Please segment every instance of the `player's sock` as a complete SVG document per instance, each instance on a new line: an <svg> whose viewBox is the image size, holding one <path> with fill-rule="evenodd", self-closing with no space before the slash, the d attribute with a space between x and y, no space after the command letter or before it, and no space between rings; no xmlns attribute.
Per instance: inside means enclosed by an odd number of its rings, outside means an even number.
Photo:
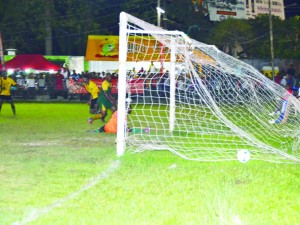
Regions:
<svg viewBox="0 0 300 225"><path fill-rule="evenodd" d="M132 128L131 132L134 133L141 133L141 129L136 128Z"/></svg>
<svg viewBox="0 0 300 225"><path fill-rule="evenodd" d="M97 114L91 118L94 120L96 120L101 118L103 116L101 114Z"/></svg>

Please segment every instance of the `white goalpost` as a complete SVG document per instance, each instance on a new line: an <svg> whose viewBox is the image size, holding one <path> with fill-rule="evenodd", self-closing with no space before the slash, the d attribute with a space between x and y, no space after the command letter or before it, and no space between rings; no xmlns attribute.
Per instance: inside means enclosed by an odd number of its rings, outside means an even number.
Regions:
<svg viewBox="0 0 300 225"><path fill-rule="evenodd" d="M282 163L300 163L300 102L286 90L267 78L251 66L218 50L215 46L208 45L189 38L183 32L165 30L123 12L120 15L119 54L117 155L121 157L126 151L139 152L150 150L167 150L186 159L200 161L217 161L236 160L237 151L248 150L251 154L251 160L261 160ZM283 102L287 105L286 109L279 114L273 113L280 109ZM132 109L132 114L126 115L129 104ZM149 69L144 66L152 64Z"/></svg>

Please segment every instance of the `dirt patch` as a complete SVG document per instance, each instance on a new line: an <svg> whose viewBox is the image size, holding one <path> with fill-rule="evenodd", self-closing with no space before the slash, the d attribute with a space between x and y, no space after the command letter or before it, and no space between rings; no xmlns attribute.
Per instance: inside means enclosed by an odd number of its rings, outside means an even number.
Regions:
<svg viewBox="0 0 300 225"><path fill-rule="evenodd" d="M51 146L57 146L62 145L59 142L55 141L56 142L52 141L53 142L45 141L36 141L32 142L22 143L22 145L32 147L36 147Z"/></svg>

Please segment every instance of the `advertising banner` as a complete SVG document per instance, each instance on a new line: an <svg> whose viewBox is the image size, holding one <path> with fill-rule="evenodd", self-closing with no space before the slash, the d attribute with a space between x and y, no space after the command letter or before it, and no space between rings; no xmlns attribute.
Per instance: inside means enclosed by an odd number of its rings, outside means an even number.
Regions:
<svg viewBox="0 0 300 225"><path fill-rule="evenodd" d="M133 62L142 61L163 61L165 62L170 61L170 54L169 49L165 47L158 41L153 38L146 36L128 36L128 48L127 61L135 61ZM119 53L119 36L111 36L93 35L89 35L86 54L86 61L118 61Z"/></svg>
<svg viewBox="0 0 300 225"><path fill-rule="evenodd" d="M209 15L211 21L220 21L230 17L238 19L246 19L246 4L245 0L207 0L206 2Z"/></svg>
<svg viewBox="0 0 300 225"><path fill-rule="evenodd" d="M119 51L119 36L110 36L94 35L88 35L88 40L86 54L86 60L89 61L118 61Z"/></svg>

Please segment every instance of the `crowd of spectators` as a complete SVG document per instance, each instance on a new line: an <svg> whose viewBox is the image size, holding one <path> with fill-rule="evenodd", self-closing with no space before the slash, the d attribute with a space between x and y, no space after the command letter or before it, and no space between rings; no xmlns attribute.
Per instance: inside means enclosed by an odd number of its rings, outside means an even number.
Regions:
<svg viewBox="0 0 300 225"><path fill-rule="evenodd" d="M275 81L278 85L279 84L284 87L289 86L293 86L295 90L296 89L299 89L300 77L300 73L297 74L295 71L293 64L290 64L289 68L285 71L280 71L280 73L276 76L275 77Z"/></svg>
<svg viewBox="0 0 300 225"><path fill-rule="evenodd" d="M82 77L88 76L92 79L104 79L106 75L106 72L87 72L76 73L76 71L71 71L67 68L62 68L62 70L54 74L46 73L30 73L25 75L23 71L16 70L10 76L20 86L16 89L12 90L12 95L14 98L25 99L36 99L37 96L42 95L46 95L51 99L56 99L60 96L65 99L80 98L84 95L80 94L76 94L70 93L68 87L69 79L74 79L77 83ZM146 71L143 67L138 71L134 68L128 72L127 76L132 79L147 78L143 80L144 90L151 90L156 89L165 93L169 92L170 84L169 75L168 71L163 73L160 69L156 69L152 62ZM280 73L275 76L275 82L284 87L289 86L293 86L295 91L299 89L300 78L300 74L297 74L292 63L286 71L280 71ZM184 76L179 74L177 77L177 89L185 90L193 88L191 81ZM206 80L204 81L209 88L218 87L217 82L208 78L211 76L207 76ZM117 71L112 73L113 79L117 79ZM225 79L222 79L223 86L226 84ZM213 83L210 85L207 83Z"/></svg>
<svg viewBox="0 0 300 225"><path fill-rule="evenodd" d="M74 79L72 80L78 81L84 77L88 76L93 79L104 79L106 72L99 73L86 71L81 73L76 73L76 71L71 71L67 68L62 68L62 70L54 74L46 72L36 73L26 73L19 70L15 70L12 74L8 75L20 86L17 88L12 89L12 96L15 98L27 100L27 99L32 100L41 95L47 95L51 99L56 99L60 96L65 99L74 98L74 95L69 93L68 84L69 79ZM116 78L115 72L113 77Z"/></svg>

